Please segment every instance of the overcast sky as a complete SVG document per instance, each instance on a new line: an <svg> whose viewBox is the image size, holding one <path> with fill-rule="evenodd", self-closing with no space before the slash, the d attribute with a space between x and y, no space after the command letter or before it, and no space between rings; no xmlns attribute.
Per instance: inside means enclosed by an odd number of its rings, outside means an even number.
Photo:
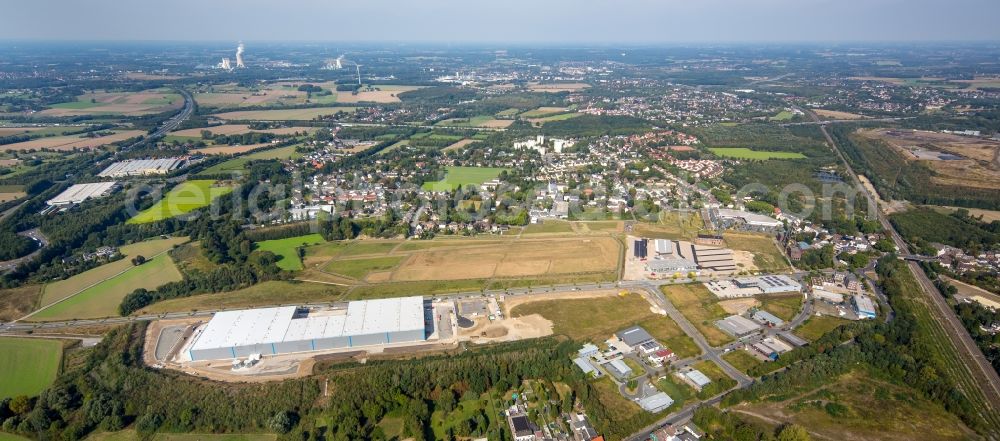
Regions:
<svg viewBox="0 0 1000 441"><path fill-rule="evenodd" d="M95 40L259 40L362 41L557 43L642 43L735 42L1000 40L1000 0L353 0L3 0L0 5L0 39Z"/></svg>

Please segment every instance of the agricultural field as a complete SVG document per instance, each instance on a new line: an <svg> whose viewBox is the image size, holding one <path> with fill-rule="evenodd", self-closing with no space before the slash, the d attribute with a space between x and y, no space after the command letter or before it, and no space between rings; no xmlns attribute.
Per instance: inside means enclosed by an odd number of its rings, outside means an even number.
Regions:
<svg viewBox="0 0 1000 441"><path fill-rule="evenodd" d="M723 235L727 247L735 250L751 252L753 255L753 262L758 270L766 272L783 272L788 271L790 267L784 255L770 236L745 233L727 233Z"/></svg>
<svg viewBox="0 0 1000 441"><path fill-rule="evenodd" d="M796 116L791 111L783 110L776 115L769 118L769 120L774 121L788 121L794 118Z"/></svg>
<svg viewBox="0 0 1000 441"><path fill-rule="evenodd" d="M20 185L0 185L0 203L6 202L22 198L27 195L24 191L24 186Z"/></svg>
<svg viewBox="0 0 1000 441"><path fill-rule="evenodd" d="M443 120L434 125L436 126L451 127L467 127L490 128L505 128L513 124L514 120L507 119L505 120L496 119L487 115L481 115L470 118L458 118Z"/></svg>
<svg viewBox="0 0 1000 441"><path fill-rule="evenodd" d="M62 356L63 342L56 340L37 338L22 338L2 337L0 341L0 371L0 399L14 397L20 395L35 396L49 386L55 379L60 369Z"/></svg>
<svg viewBox="0 0 1000 441"><path fill-rule="evenodd" d="M282 239L262 241L255 244L257 250L266 251L270 251L278 257L277 266L282 269L288 271L295 271L303 269L303 265L299 255L299 249L307 246L319 244L326 242L320 234L309 234L311 235L299 236Z"/></svg>
<svg viewBox="0 0 1000 441"><path fill-rule="evenodd" d="M562 92L576 92L590 87L590 85L585 83L530 83L527 88L533 92L557 93Z"/></svg>
<svg viewBox="0 0 1000 441"><path fill-rule="evenodd" d="M214 135L233 135L249 133L271 133L277 135L287 135L306 134L314 132L319 128L315 127L287 127L264 129L260 130L254 129L250 129L248 125L234 124L225 124L209 127L188 129L170 132L170 135L184 137L193 137L201 139L202 131L208 131Z"/></svg>
<svg viewBox="0 0 1000 441"><path fill-rule="evenodd" d="M319 108L287 109L273 110L237 111L213 114L212 117L222 120L231 121L249 120L268 121L309 121L314 120L323 116L329 116L341 112L354 113L355 107L321 107Z"/></svg>
<svg viewBox="0 0 1000 441"><path fill-rule="evenodd" d="M779 423L794 423L807 428L814 434L814 439L873 439L897 441L956 440L976 439L975 435L957 417L950 413L941 405L925 398L919 393L906 387L881 380L861 371L855 371L829 381L819 388L789 397L785 396L730 408L730 411Z"/></svg>
<svg viewBox="0 0 1000 441"><path fill-rule="evenodd" d="M634 231L636 236L657 239L691 239L697 236L698 232L704 227L704 223L698 211L686 212L666 211L662 211L657 215L658 219L656 223L639 222L635 224Z"/></svg>
<svg viewBox="0 0 1000 441"><path fill-rule="evenodd" d="M245 170L245 164L254 160L280 160L301 158L303 155L296 151L297 146L287 146L279 148L263 150L240 156L224 162L215 165L204 170L200 174L208 175L227 174L237 172L241 172Z"/></svg>
<svg viewBox="0 0 1000 441"><path fill-rule="evenodd" d="M813 112L822 119L827 120L852 120L868 118L866 116L854 113L839 111L820 109L812 109Z"/></svg>
<svg viewBox="0 0 1000 441"><path fill-rule="evenodd" d="M546 220L542 223L530 224L523 228L522 234L526 235L537 234L550 234L571 233L575 232L571 222L558 220Z"/></svg>
<svg viewBox="0 0 1000 441"><path fill-rule="evenodd" d="M581 113L571 112L573 113L565 113L537 118L528 118L527 120L531 123L535 125L541 125L549 122L562 121L578 117L584 115Z"/></svg>
<svg viewBox="0 0 1000 441"><path fill-rule="evenodd" d="M570 109L565 107L540 107L522 113L518 116L525 118L538 118L560 114L562 114L570 112Z"/></svg>
<svg viewBox="0 0 1000 441"><path fill-rule="evenodd" d="M71 116L94 115L112 115L139 116L160 113L179 109L183 106L184 100L182 96L169 89L153 89L140 92L109 92L105 91L93 92L78 96L76 101L55 104L40 113L41 115L62 117Z"/></svg>
<svg viewBox="0 0 1000 441"><path fill-rule="evenodd" d="M27 141L0 146L0 151L17 151L40 150L44 149L48 150L69 151L80 149L90 149L105 146L117 142L145 135L147 132L136 130L117 130L106 136L88 137L80 135L55 136L38 138Z"/></svg>
<svg viewBox="0 0 1000 441"><path fill-rule="evenodd" d="M42 285L24 285L14 288L0 289L0 322L12 321L25 316L35 309L42 295Z"/></svg>
<svg viewBox="0 0 1000 441"><path fill-rule="evenodd" d="M473 139L466 138L456 142L442 149L442 152L458 151L462 149L466 146L477 141Z"/></svg>
<svg viewBox="0 0 1000 441"><path fill-rule="evenodd" d="M614 332L633 325L643 326L651 335L676 353L679 358L683 358L699 355L700 352L693 340L689 337L668 317L650 311L650 305L640 294L630 293L624 296L611 295L600 297L534 301L517 305L510 312L512 317L520 317L536 314L540 315L553 323L553 332L580 341L601 342L610 337ZM580 317L591 317L599 314L602 320L580 320Z"/></svg>
<svg viewBox="0 0 1000 441"><path fill-rule="evenodd" d="M324 271L340 275L359 280L363 280L369 273L387 271L396 267L404 258L403 256L390 256L386 257L368 258L338 260L331 262L323 268Z"/></svg>
<svg viewBox="0 0 1000 441"><path fill-rule="evenodd" d="M718 304L718 298L699 283L691 284L660 286L669 301L706 337L711 346L719 346L730 342L734 339L715 326L715 322L730 315Z"/></svg>
<svg viewBox="0 0 1000 441"><path fill-rule="evenodd" d="M273 144L267 143L258 143L260 144L238 145L218 145L202 148L192 149L190 152L205 155L237 155L265 148Z"/></svg>
<svg viewBox="0 0 1000 441"><path fill-rule="evenodd" d="M807 157L801 153L789 152L765 151L752 150L748 148L738 147L716 147L708 149L714 154L721 157L745 160L759 160L782 159L803 159Z"/></svg>
<svg viewBox="0 0 1000 441"><path fill-rule="evenodd" d="M126 257L122 259L46 286L43 298L44 305L51 305L31 316L29 320L36 321L53 321L118 316L118 306L126 295L139 288L152 290L167 283L183 280L182 275L167 251L174 245L184 242L188 238L171 238L154 240L122 247L121 251ZM138 266L133 266L130 261L133 256L141 255L147 258L146 262Z"/></svg>
<svg viewBox="0 0 1000 441"><path fill-rule="evenodd" d="M137 214L126 222L130 224L138 224L154 222L183 215L197 209L208 206L216 198L232 192L232 187L226 186L216 186L214 180L193 180L183 182L173 188L159 201L149 208Z"/></svg>
<svg viewBox="0 0 1000 441"><path fill-rule="evenodd" d="M133 313L134 315L155 314L170 312L181 312L220 308L229 309L251 308L277 305L282 304L301 304L315 302L329 302L338 301L344 293L345 287L326 284L311 283L290 281L267 281L243 289L220 293L202 294L186 297L166 300L149 305Z"/></svg>
<svg viewBox="0 0 1000 441"><path fill-rule="evenodd" d="M394 297L414 292L435 293L481 290L489 285L492 290L507 287L598 282L615 280L620 244L613 238L596 236L584 239L563 237L554 238L493 240L458 238L437 239L432 241L382 241L366 240L330 243L304 248L305 271L301 277L305 280L326 280L353 285L358 283L347 277L363 278L369 285L354 286L349 293L351 298Z"/></svg>
<svg viewBox="0 0 1000 441"><path fill-rule="evenodd" d="M394 103L401 102L397 95L410 91L416 90L422 88L422 86L386 85L370 85L363 87L356 93L335 90L336 85L333 83L323 83L317 85L326 89L333 90L337 103L357 103L364 102L387 103Z"/></svg>
<svg viewBox="0 0 1000 441"><path fill-rule="evenodd" d="M0 126L0 137L24 134L34 138L50 136L59 136L66 133L83 129L86 126L72 125L57 125L53 126L24 126L20 127L4 126Z"/></svg>
<svg viewBox="0 0 1000 441"><path fill-rule="evenodd" d="M433 249L414 253L391 274L390 281L448 280L479 278L509 278L616 271L620 245L613 239L605 237L596 237L588 239L569 239L521 240L509 242L501 246L473 246L461 248L461 252Z"/></svg>
<svg viewBox="0 0 1000 441"><path fill-rule="evenodd" d="M479 185L489 180L496 178L504 169L500 168L480 167L458 167L450 166L446 168L446 176L440 181L424 183L423 188L429 191L451 191L469 185Z"/></svg>

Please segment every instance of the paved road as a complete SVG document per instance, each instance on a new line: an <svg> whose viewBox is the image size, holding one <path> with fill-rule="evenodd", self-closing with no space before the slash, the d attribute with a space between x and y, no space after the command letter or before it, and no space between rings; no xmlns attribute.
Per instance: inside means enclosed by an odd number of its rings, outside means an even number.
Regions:
<svg viewBox="0 0 1000 441"><path fill-rule="evenodd" d="M909 261L908 266L912 274L921 286L924 297L932 306L931 311L941 322L949 338L967 363L962 363L982 387L986 402L993 407L993 413L1000 413L1000 377L979 349L957 317L954 311L930 280L917 262ZM899 250L900 255L912 255L907 244L901 237L878 206L875 196L864 186L837 144L827 131L824 123L818 126L830 146L838 156L848 171L853 183L865 196L885 231L889 232L894 243ZM815 121L819 120L813 112L806 112Z"/></svg>
<svg viewBox="0 0 1000 441"><path fill-rule="evenodd" d="M0 273L12 270L22 263L35 258L49 243L47 237L37 228L24 231L17 233L17 234L31 239L36 242L37 248L31 253L22 257L2 262L0 262Z"/></svg>
<svg viewBox="0 0 1000 441"><path fill-rule="evenodd" d="M193 98L189 92L183 88L179 88L173 89L180 94L185 100L184 105L180 111L175 115L162 123L158 129L152 133L148 135L142 140L128 146L122 150L126 150L146 142L147 140L161 137L174 130L178 127L193 113L194 107L194 102Z"/></svg>

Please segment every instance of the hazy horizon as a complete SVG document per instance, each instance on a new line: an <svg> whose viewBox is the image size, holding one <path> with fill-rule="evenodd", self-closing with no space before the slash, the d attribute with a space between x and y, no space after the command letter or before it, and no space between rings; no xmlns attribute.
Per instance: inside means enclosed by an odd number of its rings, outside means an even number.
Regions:
<svg viewBox="0 0 1000 441"><path fill-rule="evenodd" d="M595 0L510 1L490 3L473 3L454 0L429 0L418 2L379 0L337 5L319 0L301 0L279 4L260 0L217 0L211 1L177 0L164 5L147 0L124 2L109 0L66 2L62 0L38 0L8 5L0 19L0 40L173 41L337 41L366 43L467 44L624 44L721 43L983 42L1000 40L1000 29L994 22L1000 11L1000 2L985 0L866 0L759 0L737 1L629 0L618 2Z"/></svg>

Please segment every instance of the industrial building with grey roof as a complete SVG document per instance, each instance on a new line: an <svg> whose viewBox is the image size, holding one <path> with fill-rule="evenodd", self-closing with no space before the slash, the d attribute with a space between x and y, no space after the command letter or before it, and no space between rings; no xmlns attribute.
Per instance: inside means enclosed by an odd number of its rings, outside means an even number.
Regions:
<svg viewBox="0 0 1000 441"><path fill-rule="evenodd" d="M220 312L215 314L206 326L196 333L187 352L192 361L247 357L252 354L271 355L339 349L395 343L424 341L429 334L426 326L424 299L420 296L350 302L345 309L306 311L293 306Z"/></svg>

